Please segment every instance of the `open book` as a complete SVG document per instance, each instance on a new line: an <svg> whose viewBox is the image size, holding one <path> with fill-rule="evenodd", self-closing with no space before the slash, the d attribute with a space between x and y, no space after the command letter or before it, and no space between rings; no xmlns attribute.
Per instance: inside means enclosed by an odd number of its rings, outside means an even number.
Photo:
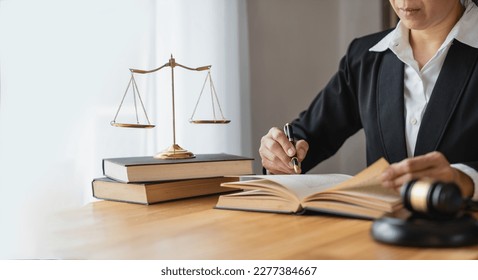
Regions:
<svg viewBox="0 0 478 280"><path fill-rule="evenodd" d="M339 174L312 175L256 175L253 180L248 180L252 176L241 176L241 181L220 184L222 186L243 189L243 192L221 195L215 208L226 209L287 213L302 213L306 210L371 219L379 217L386 213L393 213L403 208L398 191L381 187L378 177L389 165L385 159L381 159L353 177Z"/></svg>

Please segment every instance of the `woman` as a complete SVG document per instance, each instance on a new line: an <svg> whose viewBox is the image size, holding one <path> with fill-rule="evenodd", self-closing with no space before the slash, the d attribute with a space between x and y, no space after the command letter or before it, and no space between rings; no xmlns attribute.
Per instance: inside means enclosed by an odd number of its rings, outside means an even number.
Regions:
<svg viewBox="0 0 478 280"><path fill-rule="evenodd" d="M363 128L366 136L368 165L383 156L393 164L380 176L385 187L397 188L413 179L428 177L438 180L457 183L464 196L478 196L478 146L478 132L478 41L478 34L475 30L478 25L478 7L470 0L390 0L391 5L401 20L394 30L370 35L353 41L340 64L339 70L324 89L316 97L308 109L292 122L296 138L301 139L293 146L279 128L273 128L262 138L259 150L264 168L274 174L295 172L290 165L290 156L296 154L305 172L335 153L347 138Z"/></svg>

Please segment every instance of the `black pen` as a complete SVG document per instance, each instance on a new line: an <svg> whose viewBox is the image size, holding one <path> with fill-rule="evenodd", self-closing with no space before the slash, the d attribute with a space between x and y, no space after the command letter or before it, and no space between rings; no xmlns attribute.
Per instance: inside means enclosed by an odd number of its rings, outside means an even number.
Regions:
<svg viewBox="0 0 478 280"><path fill-rule="evenodd" d="M293 144L295 149L295 143L293 130L292 126L288 123L286 123L284 127L284 132L289 141L289 142ZM293 165L295 174L299 174L301 172L300 161L299 163L297 156L296 158L296 154L295 154L291 157L291 161Z"/></svg>

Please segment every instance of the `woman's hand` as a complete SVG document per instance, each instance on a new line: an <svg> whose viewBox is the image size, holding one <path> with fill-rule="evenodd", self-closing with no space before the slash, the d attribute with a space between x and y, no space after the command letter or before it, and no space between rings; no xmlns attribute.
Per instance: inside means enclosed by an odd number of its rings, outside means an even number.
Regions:
<svg viewBox="0 0 478 280"><path fill-rule="evenodd" d="M456 183L460 187L463 196L471 196L473 193L474 185L472 179L460 170L453 168L443 154L439 152L432 152L427 154L403 160L400 162L392 164L382 173L381 180L384 187L394 188L397 189L405 183L415 179L428 178L439 181Z"/></svg>
<svg viewBox="0 0 478 280"><path fill-rule="evenodd" d="M301 163L305 157L309 148L308 143L304 140L297 141L296 146L289 142L284 132L278 128L274 127L269 130L269 131L261 140L261 145L259 149L259 153L261 157L263 167L273 174L291 174L295 173L291 161L291 157L295 155Z"/></svg>

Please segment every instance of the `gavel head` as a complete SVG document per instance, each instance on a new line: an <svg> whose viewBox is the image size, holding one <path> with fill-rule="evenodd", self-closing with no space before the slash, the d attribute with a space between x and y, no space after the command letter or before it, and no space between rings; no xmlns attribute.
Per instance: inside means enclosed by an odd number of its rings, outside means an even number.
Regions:
<svg viewBox="0 0 478 280"><path fill-rule="evenodd" d="M464 206L464 200L461 191L457 185L453 183L445 183L437 181L425 180L413 180L403 185L401 189L401 194L404 206L406 208L410 211L430 218L445 219L456 217L460 213Z"/></svg>

